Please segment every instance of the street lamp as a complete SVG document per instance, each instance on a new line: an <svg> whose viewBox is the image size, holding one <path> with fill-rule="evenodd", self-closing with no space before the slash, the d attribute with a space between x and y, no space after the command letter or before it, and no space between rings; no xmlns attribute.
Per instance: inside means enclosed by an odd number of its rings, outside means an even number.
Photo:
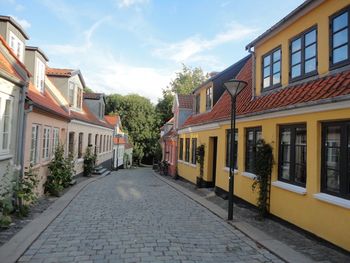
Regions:
<svg viewBox="0 0 350 263"><path fill-rule="evenodd" d="M235 148L234 139L235 135L236 107L236 99L239 93L247 86L247 82L239 80L233 79L230 80L224 83L224 86L230 95L231 97L231 118L230 141L230 159L229 182L229 193L228 216L228 220L232 220L233 218L233 207L234 185L234 150L235 152L234 146Z"/></svg>

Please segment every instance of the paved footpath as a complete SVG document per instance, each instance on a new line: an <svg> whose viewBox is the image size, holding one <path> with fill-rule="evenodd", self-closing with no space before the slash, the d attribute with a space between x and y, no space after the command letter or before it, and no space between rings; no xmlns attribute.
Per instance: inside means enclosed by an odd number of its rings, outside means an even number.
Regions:
<svg viewBox="0 0 350 263"><path fill-rule="evenodd" d="M144 168L118 171L87 186L49 226L30 247L18 262L150 262L278 262L282 261L221 219L154 176L151 170Z"/></svg>

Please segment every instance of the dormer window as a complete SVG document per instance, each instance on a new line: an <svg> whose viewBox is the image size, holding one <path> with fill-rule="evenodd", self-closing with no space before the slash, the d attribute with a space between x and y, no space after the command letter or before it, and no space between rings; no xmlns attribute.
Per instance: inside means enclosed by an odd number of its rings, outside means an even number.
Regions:
<svg viewBox="0 0 350 263"><path fill-rule="evenodd" d="M280 47L271 51L263 56L262 59L263 66L262 68L263 82L262 84L263 90L266 90L274 88L280 85L281 83L281 49Z"/></svg>
<svg viewBox="0 0 350 263"><path fill-rule="evenodd" d="M104 103L100 102L99 109L99 116L101 120L104 116L105 111L105 107Z"/></svg>
<svg viewBox="0 0 350 263"><path fill-rule="evenodd" d="M35 83L36 87L39 91L43 93L44 91L44 87L45 69L45 65L41 60L37 58L36 60L35 77Z"/></svg>
<svg viewBox="0 0 350 263"><path fill-rule="evenodd" d="M213 88L211 87L207 89L206 92L206 109L207 111L211 109L212 108L213 96Z"/></svg>
<svg viewBox="0 0 350 263"><path fill-rule="evenodd" d="M200 94L197 94L195 98L195 112L197 115L200 111Z"/></svg>
<svg viewBox="0 0 350 263"><path fill-rule="evenodd" d="M20 61L23 62L24 46L23 42L12 32L10 30L9 35L9 44L11 48Z"/></svg>
<svg viewBox="0 0 350 263"><path fill-rule="evenodd" d="M77 84L73 82L69 82L68 89L68 95L69 103L70 107L75 107L73 108L81 109L82 107L82 98L83 90Z"/></svg>

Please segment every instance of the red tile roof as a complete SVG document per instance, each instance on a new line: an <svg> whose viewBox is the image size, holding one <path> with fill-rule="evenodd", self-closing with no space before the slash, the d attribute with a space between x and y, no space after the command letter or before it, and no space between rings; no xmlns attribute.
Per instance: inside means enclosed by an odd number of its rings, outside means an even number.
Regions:
<svg viewBox="0 0 350 263"><path fill-rule="evenodd" d="M166 124L173 124L174 122L174 117L173 117L167 121Z"/></svg>
<svg viewBox="0 0 350 263"><path fill-rule="evenodd" d="M116 126L119 121L119 115L105 115L105 119L110 125L115 126Z"/></svg>
<svg viewBox="0 0 350 263"><path fill-rule="evenodd" d="M115 137L113 139L114 144L125 144L126 143L126 139L125 138Z"/></svg>
<svg viewBox="0 0 350 263"><path fill-rule="evenodd" d="M40 91L39 92L36 88L31 82L29 85L27 96L28 100L29 99L33 102L34 106L49 113L57 115L62 118L69 119L69 115L56 101L52 96L50 93L45 90L43 95Z"/></svg>
<svg viewBox="0 0 350 263"><path fill-rule="evenodd" d="M71 110L70 112L71 114L70 115L72 119L78 120L92 124L105 127L108 128L113 129L114 127L108 123L107 122L105 119L105 118L101 120L96 117L89 109L83 100L83 107L81 112Z"/></svg>
<svg viewBox="0 0 350 263"><path fill-rule="evenodd" d="M163 137L163 138L167 138L176 137L177 135L177 134L176 130L172 128L172 129L169 130Z"/></svg>
<svg viewBox="0 0 350 263"><path fill-rule="evenodd" d="M13 64L1 53L0 54L0 68L10 75L20 80L26 81L21 76L16 70ZM18 58L14 53L7 43L4 38L0 35L0 41L5 48L7 49L11 56L15 59L16 63L17 64L25 71L28 77L32 76L31 75L29 71L27 70L25 66Z"/></svg>
<svg viewBox="0 0 350 263"><path fill-rule="evenodd" d="M251 115L273 110L283 110L291 106L301 106L305 103L317 102L324 99L331 99L345 95L350 95L350 70L348 70L335 74L322 77L316 80L312 80L301 84L293 85L257 97L252 100L252 62L251 58L245 65L237 76L237 79L248 81L247 87L237 96L237 116ZM184 122L184 127L189 126L229 119L231 106L231 99L229 94L225 92L210 112L191 116Z"/></svg>
<svg viewBox="0 0 350 263"><path fill-rule="evenodd" d="M47 67L46 71L46 75L50 76L67 77L71 77L73 72L76 70L70 69L65 69L55 68L51 68Z"/></svg>
<svg viewBox="0 0 350 263"><path fill-rule="evenodd" d="M178 94L177 97L178 95L179 108L193 109L192 108L193 103L193 99L192 95L184 95Z"/></svg>

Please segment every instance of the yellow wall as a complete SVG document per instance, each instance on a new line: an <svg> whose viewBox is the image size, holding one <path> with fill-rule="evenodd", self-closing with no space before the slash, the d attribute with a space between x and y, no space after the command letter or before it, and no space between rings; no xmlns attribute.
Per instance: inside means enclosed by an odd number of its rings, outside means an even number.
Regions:
<svg viewBox="0 0 350 263"><path fill-rule="evenodd" d="M298 123L306 123L307 129L307 172L306 195L300 195L296 193L273 186L271 188L271 213L302 228L315 234L341 247L350 251L350 240L349 236L343 233L350 233L350 210L345 208L320 201L314 198L313 195L320 192L321 179L320 178L321 168L320 154L321 150L321 121L332 121L345 119L350 120L350 108L317 113L306 113L299 115L276 118L261 118L257 121L245 121L238 120L237 126L239 139L238 144L238 173L235 177L235 194L241 198L255 205L257 196L255 192L253 194L251 187L253 180L242 175L244 171L245 141L245 129L251 127L261 126L263 137L267 143L272 144L275 161L272 176L272 182L277 181L278 143L278 125ZM230 128L228 123L215 130L200 131L200 132L189 134L181 134L180 138L191 137L193 136L198 138L198 145L205 144L206 148L204 170L204 180L209 181L212 180L208 174L208 164L209 156L208 152L209 136L218 136L218 142L216 180L216 186L228 191L228 172L225 168L226 142L225 131ZM196 169L186 164L178 163L179 175L194 183L199 173L199 164Z"/></svg>
<svg viewBox="0 0 350 263"><path fill-rule="evenodd" d="M309 28L317 24L318 40L317 44L318 52L318 73L321 75L326 74L329 70L329 16L337 12L337 11L350 4L350 0L326 0L321 5L286 28L266 41L255 46L256 58L256 93L258 96L261 92L262 75L261 64L262 64L261 59L264 54L281 45L282 47L282 63L281 67L282 73L281 82L282 80L282 86L286 86L289 82L289 40Z"/></svg>

